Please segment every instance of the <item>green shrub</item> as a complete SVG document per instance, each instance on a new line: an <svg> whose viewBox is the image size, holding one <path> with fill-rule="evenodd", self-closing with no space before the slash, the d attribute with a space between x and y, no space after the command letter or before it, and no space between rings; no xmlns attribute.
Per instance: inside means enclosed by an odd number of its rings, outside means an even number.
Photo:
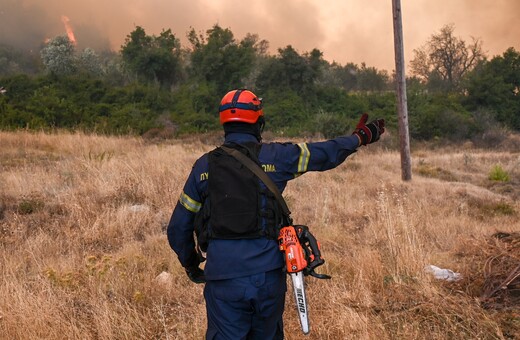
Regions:
<svg viewBox="0 0 520 340"><path fill-rule="evenodd" d="M516 214L514 207L513 207L509 204L504 202L500 202L492 206L492 211L493 211L495 215L508 215L506 216L515 215L515 212Z"/></svg>
<svg viewBox="0 0 520 340"><path fill-rule="evenodd" d="M426 163L422 161L420 161L418 166L414 170L420 175L426 177L435 178L446 181L457 181L457 177L453 173L448 170L443 169Z"/></svg>
<svg viewBox="0 0 520 340"><path fill-rule="evenodd" d="M343 135L347 133L351 130L353 130L353 126L348 119L341 115L332 113L325 112L321 112L315 115L311 121L311 126L310 130L315 133L320 133L326 138L332 138Z"/></svg>
<svg viewBox="0 0 520 340"><path fill-rule="evenodd" d="M24 199L19 203L18 208L18 212L22 215L26 215L31 214L39 210L44 206L44 202L42 200L36 199Z"/></svg>
<svg viewBox="0 0 520 340"><path fill-rule="evenodd" d="M509 174L499 165L495 165L491 171L490 172L488 177L490 181L507 182L510 180Z"/></svg>

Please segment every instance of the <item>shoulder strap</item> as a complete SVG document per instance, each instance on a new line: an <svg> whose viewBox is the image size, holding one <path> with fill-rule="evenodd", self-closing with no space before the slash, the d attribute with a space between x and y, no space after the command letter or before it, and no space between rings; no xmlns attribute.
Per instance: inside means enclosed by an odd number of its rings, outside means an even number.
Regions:
<svg viewBox="0 0 520 340"><path fill-rule="evenodd" d="M290 216L291 213L283 197L278 189L276 185L271 179L263 170L260 166L238 150L224 146L219 147L232 156L254 173L258 177L259 177L266 186L275 196L281 207L285 217L288 219L287 223L291 224L292 222Z"/></svg>

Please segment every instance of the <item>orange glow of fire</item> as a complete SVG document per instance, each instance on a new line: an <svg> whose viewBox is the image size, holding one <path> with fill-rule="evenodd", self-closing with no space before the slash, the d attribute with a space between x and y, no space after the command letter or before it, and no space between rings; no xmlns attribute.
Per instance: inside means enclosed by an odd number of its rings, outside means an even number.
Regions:
<svg viewBox="0 0 520 340"><path fill-rule="evenodd" d="M76 45L76 41L72 27L70 25L70 20L67 16L63 15L62 14L61 19L65 27L66 32L69 39L74 45Z"/></svg>

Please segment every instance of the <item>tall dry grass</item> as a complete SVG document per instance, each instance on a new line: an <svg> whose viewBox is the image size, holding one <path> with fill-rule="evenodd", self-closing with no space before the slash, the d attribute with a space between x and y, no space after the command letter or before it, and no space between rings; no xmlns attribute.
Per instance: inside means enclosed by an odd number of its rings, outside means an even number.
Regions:
<svg viewBox="0 0 520 340"><path fill-rule="evenodd" d="M164 230L195 158L218 144L195 139L150 143L138 138L61 133L0 132L0 339L202 339L206 325L202 286L190 283L167 242ZM332 281L307 278L311 323L311 339L503 339L519 337L519 312L484 309L478 300L480 285L467 279L478 277L475 252L497 231L510 232L519 231L520 153L516 151L493 152L467 148L461 151L421 149L413 152L413 181L401 182L399 153L371 146L359 151L337 169L323 173L309 173L290 183L285 193L296 223L308 225L321 242L326 264L318 270L333 275ZM286 339L302 339L291 294L287 294L285 323ZM463 279L455 284L435 279L423 269L428 263L463 274ZM498 164L509 173L511 180L505 184L488 180L489 171ZM164 282L156 279L163 272L170 274Z"/></svg>

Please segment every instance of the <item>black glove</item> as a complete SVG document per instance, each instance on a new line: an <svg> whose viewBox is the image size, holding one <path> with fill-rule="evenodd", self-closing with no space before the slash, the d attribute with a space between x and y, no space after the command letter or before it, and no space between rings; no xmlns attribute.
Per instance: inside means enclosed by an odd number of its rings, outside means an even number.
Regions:
<svg viewBox="0 0 520 340"><path fill-rule="evenodd" d="M204 274L204 271L197 266L195 266L191 267L185 268L187 274L190 280L195 283L204 283L206 282Z"/></svg>
<svg viewBox="0 0 520 340"><path fill-rule="evenodd" d="M371 122L367 124L366 123L368 119L368 114L364 113L361 118L356 127L353 133L355 135L359 138L359 146L369 144L378 141L381 135L385 130L385 123L384 119L378 119Z"/></svg>

